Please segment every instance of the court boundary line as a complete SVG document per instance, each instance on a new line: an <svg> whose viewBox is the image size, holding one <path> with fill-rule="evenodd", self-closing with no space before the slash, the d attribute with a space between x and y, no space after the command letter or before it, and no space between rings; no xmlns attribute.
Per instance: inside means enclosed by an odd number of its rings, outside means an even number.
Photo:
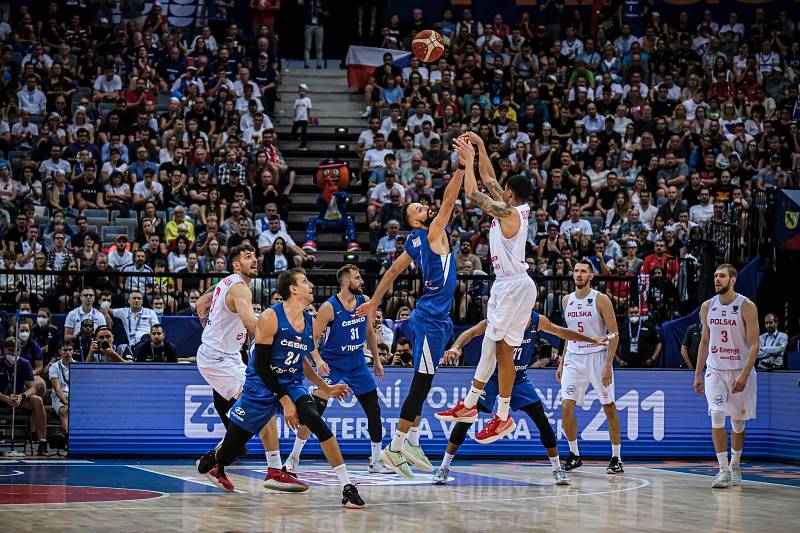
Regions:
<svg viewBox="0 0 800 533"><path fill-rule="evenodd" d="M763 484L788 488L798 490L800 490L800 487L776 482L753 480L742 478L742 484L747 483ZM663 472L668 472L678 474L696 476L705 477L710 479L713 476L692 472L685 472L679 471L660 468L646 467L639 467L641 468L645 468L649 470L655 470Z"/></svg>
<svg viewBox="0 0 800 533"><path fill-rule="evenodd" d="M200 481L193 479L181 477L179 476L151 470L142 466L134 465L122 465L124 466L146 472L171 478L180 480L185 482L189 482L198 484L216 489L224 493L232 492L220 489L208 481ZM248 493L244 491L234 490L233 493L238 493L245 494ZM216 494L214 493L190 493L193 494ZM172 494L171 492L166 494Z"/></svg>

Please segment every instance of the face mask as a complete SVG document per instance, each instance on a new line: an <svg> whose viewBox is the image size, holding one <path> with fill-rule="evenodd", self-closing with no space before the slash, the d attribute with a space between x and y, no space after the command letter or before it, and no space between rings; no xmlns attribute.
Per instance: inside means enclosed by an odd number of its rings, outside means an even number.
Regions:
<svg viewBox="0 0 800 533"><path fill-rule="evenodd" d="M100 308L103 309L107 309L111 307L111 302L109 301L104 301L100 302Z"/></svg>
<svg viewBox="0 0 800 533"><path fill-rule="evenodd" d="M164 308L153 308L153 310L158 317L162 316L164 311Z"/></svg>
<svg viewBox="0 0 800 533"><path fill-rule="evenodd" d="M20 356L10 355L6 355L5 357L7 361L13 364L14 363L16 363L19 357Z"/></svg>
<svg viewBox="0 0 800 533"><path fill-rule="evenodd" d="M640 318L639 316L631 316L630 318L629 316L629 321L633 324L635 324L639 322Z"/></svg>
<svg viewBox="0 0 800 533"><path fill-rule="evenodd" d="M27 341L30 337L30 332L26 331L24 332L19 332L18 336L20 340L25 341Z"/></svg>
<svg viewBox="0 0 800 533"><path fill-rule="evenodd" d="M48 319L45 317L38 317L37 320L37 324L42 328L46 326L48 322Z"/></svg>
<svg viewBox="0 0 800 533"><path fill-rule="evenodd" d="M196 306L196 302L189 302L189 307L193 310L195 310Z"/></svg>

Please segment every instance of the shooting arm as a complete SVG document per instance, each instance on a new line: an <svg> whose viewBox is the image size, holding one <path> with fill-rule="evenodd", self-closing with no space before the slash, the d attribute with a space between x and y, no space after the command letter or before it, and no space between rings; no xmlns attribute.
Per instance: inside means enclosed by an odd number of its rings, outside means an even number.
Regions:
<svg viewBox="0 0 800 533"><path fill-rule="evenodd" d="M371 301L377 302L373 305L379 305L380 302L388 289L392 286L395 279L405 271L412 262L411 258L407 252L403 252L394 262L390 268L386 271L378 285L372 297Z"/></svg>

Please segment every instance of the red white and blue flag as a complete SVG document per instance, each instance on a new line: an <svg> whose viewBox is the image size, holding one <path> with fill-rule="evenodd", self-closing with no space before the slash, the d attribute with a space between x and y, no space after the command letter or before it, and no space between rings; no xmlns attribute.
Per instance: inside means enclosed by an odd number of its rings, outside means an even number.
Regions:
<svg viewBox="0 0 800 533"><path fill-rule="evenodd" d="M391 53L393 57L393 64L401 69L408 66L411 56L410 52L394 50L376 47L356 46L349 46L346 58L346 62L348 69L348 86L351 88L362 88L366 86L370 76L375 69L383 64L383 57L385 53Z"/></svg>

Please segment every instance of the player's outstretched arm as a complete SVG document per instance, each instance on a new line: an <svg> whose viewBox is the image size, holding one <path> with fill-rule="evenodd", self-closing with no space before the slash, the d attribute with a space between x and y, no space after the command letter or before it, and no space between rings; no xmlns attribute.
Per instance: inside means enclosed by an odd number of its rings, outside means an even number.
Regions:
<svg viewBox="0 0 800 533"><path fill-rule="evenodd" d="M474 338L484 333L488 322L485 318L475 325L461 333L449 349L445 351L444 358L445 364L454 364L458 361L463 351L463 347L469 343Z"/></svg>
<svg viewBox="0 0 800 533"><path fill-rule="evenodd" d="M565 340L589 343L601 345L607 345L610 340L606 337L596 339L586 336L578 332L553 324L550 320L540 314L538 326L538 330L552 334L560 338Z"/></svg>
<svg viewBox="0 0 800 533"><path fill-rule="evenodd" d="M704 394L704 388L703 375L708 354L708 349L709 333L707 325L707 317L709 305L708 299L702 305L700 310L701 336L695 369L694 382L694 387L696 394L700 395Z"/></svg>
<svg viewBox="0 0 800 533"><path fill-rule="evenodd" d="M608 345L608 353L603 374L603 386L609 386L612 381L612 366L616 356L619 338L615 312L610 298L606 294L598 293L597 300L597 306L603 320L607 327L609 340Z"/></svg>
<svg viewBox="0 0 800 533"><path fill-rule="evenodd" d="M735 381L731 391L737 393L744 390L750 373L757 359L759 347L759 331L758 314L756 306L752 301L746 300L742 307L742 315L745 323L749 346L749 350L745 364L740 374Z"/></svg>
<svg viewBox="0 0 800 533"><path fill-rule="evenodd" d="M493 199L499 201L503 201L502 189L497 181L494 168L486 150L484 141L480 136L475 133L470 131L461 136L467 139L473 144L477 146L478 152L478 165L482 183Z"/></svg>
<svg viewBox="0 0 800 533"><path fill-rule="evenodd" d="M451 218L454 206L460 192L464 177L464 170L458 169L446 187L443 196L441 206L436 216L429 227L429 241L439 241L445 234L445 229Z"/></svg>
<svg viewBox="0 0 800 533"><path fill-rule="evenodd" d="M408 253L404 251L393 263L391 267L384 273L371 299L358 307L356 311L358 316L367 316L370 328L374 320L375 313L383 297L387 291L392 285L397 277L404 272L413 261Z"/></svg>
<svg viewBox="0 0 800 533"><path fill-rule="evenodd" d="M252 294L248 286L241 283L236 283L229 291L233 301L235 311L240 317L247 331L251 333L255 331L258 320L252 307Z"/></svg>
<svg viewBox="0 0 800 533"><path fill-rule="evenodd" d="M464 188L466 196L485 213L502 219L510 216L515 213L515 209L503 201L498 201L493 199L488 195L478 190L473 163L475 154L474 149L469 141L464 138L457 138L454 142L454 146L465 165Z"/></svg>

